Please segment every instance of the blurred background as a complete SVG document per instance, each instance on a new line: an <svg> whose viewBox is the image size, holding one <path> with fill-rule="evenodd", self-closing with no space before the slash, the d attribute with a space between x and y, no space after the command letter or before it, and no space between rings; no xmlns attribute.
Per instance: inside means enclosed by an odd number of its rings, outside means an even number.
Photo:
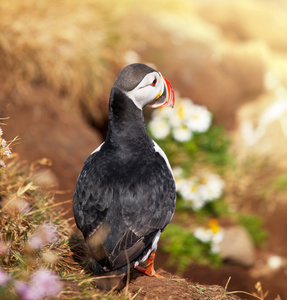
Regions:
<svg viewBox="0 0 287 300"><path fill-rule="evenodd" d="M209 168L221 178L222 189L211 206L199 209L185 204L184 192L180 194L174 224L163 239L157 261L159 266L202 284L219 284L224 286L231 275L229 289L252 291L256 282L260 281L272 300L279 293L282 299L287 299L286 229L287 149L287 0L189 0L169 1L157 0L140 2L132 1L59 0L41 1L30 0L22 1L0 1L0 118L5 118L5 139L11 140L18 135L18 142L12 147L21 159L31 163L46 157L45 166L38 175L40 184L55 188L57 202L71 199L77 177L87 156L104 140L108 123L108 102L110 90L119 71L127 64L137 62L149 64L161 72L171 83L179 99L184 99L209 111L213 121L205 133L196 133L184 141L167 134L162 146L169 155L173 168L180 166L184 174L180 179L191 179L198 170ZM198 241L206 242L200 235L200 230L225 233L218 243L220 249L212 250L211 239L207 240L210 250L198 247ZM186 236L174 241L174 235L178 235L177 226L183 226L189 230ZM146 115L147 123L157 117L147 110ZM200 252L197 256L185 250L192 246ZM195 236L197 231L196 246L185 242ZM227 249L234 244L240 253L234 254L235 248ZM173 153L182 153L180 161ZM179 257L186 258L179 266ZM235 241L234 236L244 236ZM215 252L219 259L212 259ZM71 202L65 207L71 210ZM206 154L203 159L201 150Z"/></svg>

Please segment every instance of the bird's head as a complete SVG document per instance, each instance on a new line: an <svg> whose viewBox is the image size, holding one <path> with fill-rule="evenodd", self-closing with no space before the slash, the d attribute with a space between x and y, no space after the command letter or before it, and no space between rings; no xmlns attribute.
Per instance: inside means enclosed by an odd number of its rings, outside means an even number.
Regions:
<svg viewBox="0 0 287 300"><path fill-rule="evenodd" d="M136 63L127 66L121 70L114 84L114 86L118 88L123 92L133 101L136 106L140 109L144 108L146 106L154 108L161 107L173 107L175 99L174 96L174 92L170 83L159 72L146 65L138 63Z"/></svg>

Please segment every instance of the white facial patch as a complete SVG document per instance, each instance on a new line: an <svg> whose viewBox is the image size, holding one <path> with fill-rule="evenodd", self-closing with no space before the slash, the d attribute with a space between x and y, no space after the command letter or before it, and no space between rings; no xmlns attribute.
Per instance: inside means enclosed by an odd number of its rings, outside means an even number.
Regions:
<svg viewBox="0 0 287 300"><path fill-rule="evenodd" d="M142 79L142 81L132 90L124 93L134 102L134 103L138 108L142 110L143 107L153 100L161 93L162 87L162 80L163 80L161 76L158 72L153 72L148 74Z"/></svg>

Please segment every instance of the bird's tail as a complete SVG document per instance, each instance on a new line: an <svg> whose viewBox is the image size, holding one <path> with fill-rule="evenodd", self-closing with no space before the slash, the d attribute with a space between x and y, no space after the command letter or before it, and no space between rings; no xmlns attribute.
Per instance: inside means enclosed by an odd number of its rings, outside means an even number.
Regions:
<svg viewBox="0 0 287 300"><path fill-rule="evenodd" d="M113 289L116 290L120 290L125 286L127 278L125 271L126 270L120 269L113 271L105 271L101 265L95 261L93 261L92 268L93 266L93 271L96 277L95 278L95 282L97 286L99 289L109 291Z"/></svg>

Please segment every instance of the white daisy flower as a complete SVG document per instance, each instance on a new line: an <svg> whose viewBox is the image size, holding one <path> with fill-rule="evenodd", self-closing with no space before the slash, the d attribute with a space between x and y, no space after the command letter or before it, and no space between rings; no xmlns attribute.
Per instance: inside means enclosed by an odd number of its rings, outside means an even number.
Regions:
<svg viewBox="0 0 287 300"><path fill-rule="evenodd" d="M217 232L212 235L211 242L211 252L214 253L219 253L221 249L221 245L224 237L224 232L223 230L219 228Z"/></svg>
<svg viewBox="0 0 287 300"><path fill-rule="evenodd" d="M198 210L204 206L204 201L199 192L199 187L196 181L191 179L186 180L182 178L177 185L178 191L185 201L187 206L191 206L190 207L195 210Z"/></svg>
<svg viewBox="0 0 287 300"><path fill-rule="evenodd" d="M206 175L201 176L199 180L200 182L199 188L199 192L201 196L204 200L206 202L208 202L219 198L222 194L224 186L224 181L216 174L204 174Z"/></svg>
<svg viewBox="0 0 287 300"><path fill-rule="evenodd" d="M209 128L211 124L211 114L204 106L194 105L193 104L189 119L186 122L187 127L191 129L192 131L201 133L206 132Z"/></svg>
<svg viewBox="0 0 287 300"><path fill-rule="evenodd" d="M179 179L182 178L183 174L183 169L181 167L177 166L173 167L172 169L174 177Z"/></svg>
<svg viewBox="0 0 287 300"><path fill-rule="evenodd" d="M155 118L149 123L149 127L153 136L157 139L164 139L170 132L170 126L167 120L163 118L161 118L157 117L159 118Z"/></svg>
<svg viewBox="0 0 287 300"><path fill-rule="evenodd" d="M175 176L175 180L176 188L177 192L182 196L182 191L181 193L182 189L186 188L184 187L186 184L186 180Z"/></svg>
<svg viewBox="0 0 287 300"><path fill-rule="evenodd" d="M152 115L153 120L155 118L162 118L169 119L174 113L174 109L159 108L155 110L153 110Z"/></svg>
<svg viewBox="0 0 287 300"><path fill-rule="evenodd" d="M192 200L191 205L192 209L195 211L197 211L201 209L205 204L205 202L203 198L198 195L198 197L196 199Z"/></svg>
<svg viewBox="0 0 287 300"><path fill-rule="evenodd" d="M0 136L4 135L3 134L3 131L1 127L0 129Z"/></svg>
<svg viewBox="0 0 287 300"><path fill-rule="evenodd" d="M221 249L221 243L217 244L218 243L211 243L211 252L214 253L219 253Z"/></svg>
<svg viewBox="0 0 287 300"><path fill-rule="evenodd" d="M175 181L176 185L176 189L179 190L183 180L182 178L183 176L183 169L181 167L177 166L173 168L172 167L172 171Z"/></svg>
<svg viewBox="0 0 287 300"><path fill-rule="evenodd" d="M196 228L194 232L194 236L201 241L205 243L210 243L212 253L219 253L221 249L221 245L224 237L224 233L223 229L219 226L218 221L217 219L212 219L209 221L209 225L206 229L206 227L200 227Z"/></svg>
<svg viewBox="0 0 287 300"><path fill-rule="evenodd" d="M199 227L194 230L194 236L201 241L205 243L210 242L212 238L212 230L201 227Z"/></svg>
<svg viewBox="0 0 287 300"><path fill-rule="evenodd" d="M185 126L179 126L181 127L177 127L172 130L173 135L174 139L178 141L179 142L185 142L191 140L193 135L191 130Z"/></svg>
<svg viewBox="0 0 287 300"><path fill-rule="evenodd" d="M198 196L198 185L195 180L189 179L183 179L182 178L180 187L179 192L184 199L187 200L192 200L197 198Z"/></svg>
<svg viewBox="0 0 287 300"><path fill-rule="evenodd" d="M189 99L185 98L178 101L177 102L172 115L171 113L170 118L169 120L172 127L180 127L186 124L186 123L190 117L190 113L192 112L193 103Z"/></svg>
<svg viewBox="0 0 287 300"><path fill-rule="evenodd" d="M224 235L224 231L220 228L219 227L218 232L214 233L212 236L212 242L216 244L220 244L223 240Z"/></svg>

